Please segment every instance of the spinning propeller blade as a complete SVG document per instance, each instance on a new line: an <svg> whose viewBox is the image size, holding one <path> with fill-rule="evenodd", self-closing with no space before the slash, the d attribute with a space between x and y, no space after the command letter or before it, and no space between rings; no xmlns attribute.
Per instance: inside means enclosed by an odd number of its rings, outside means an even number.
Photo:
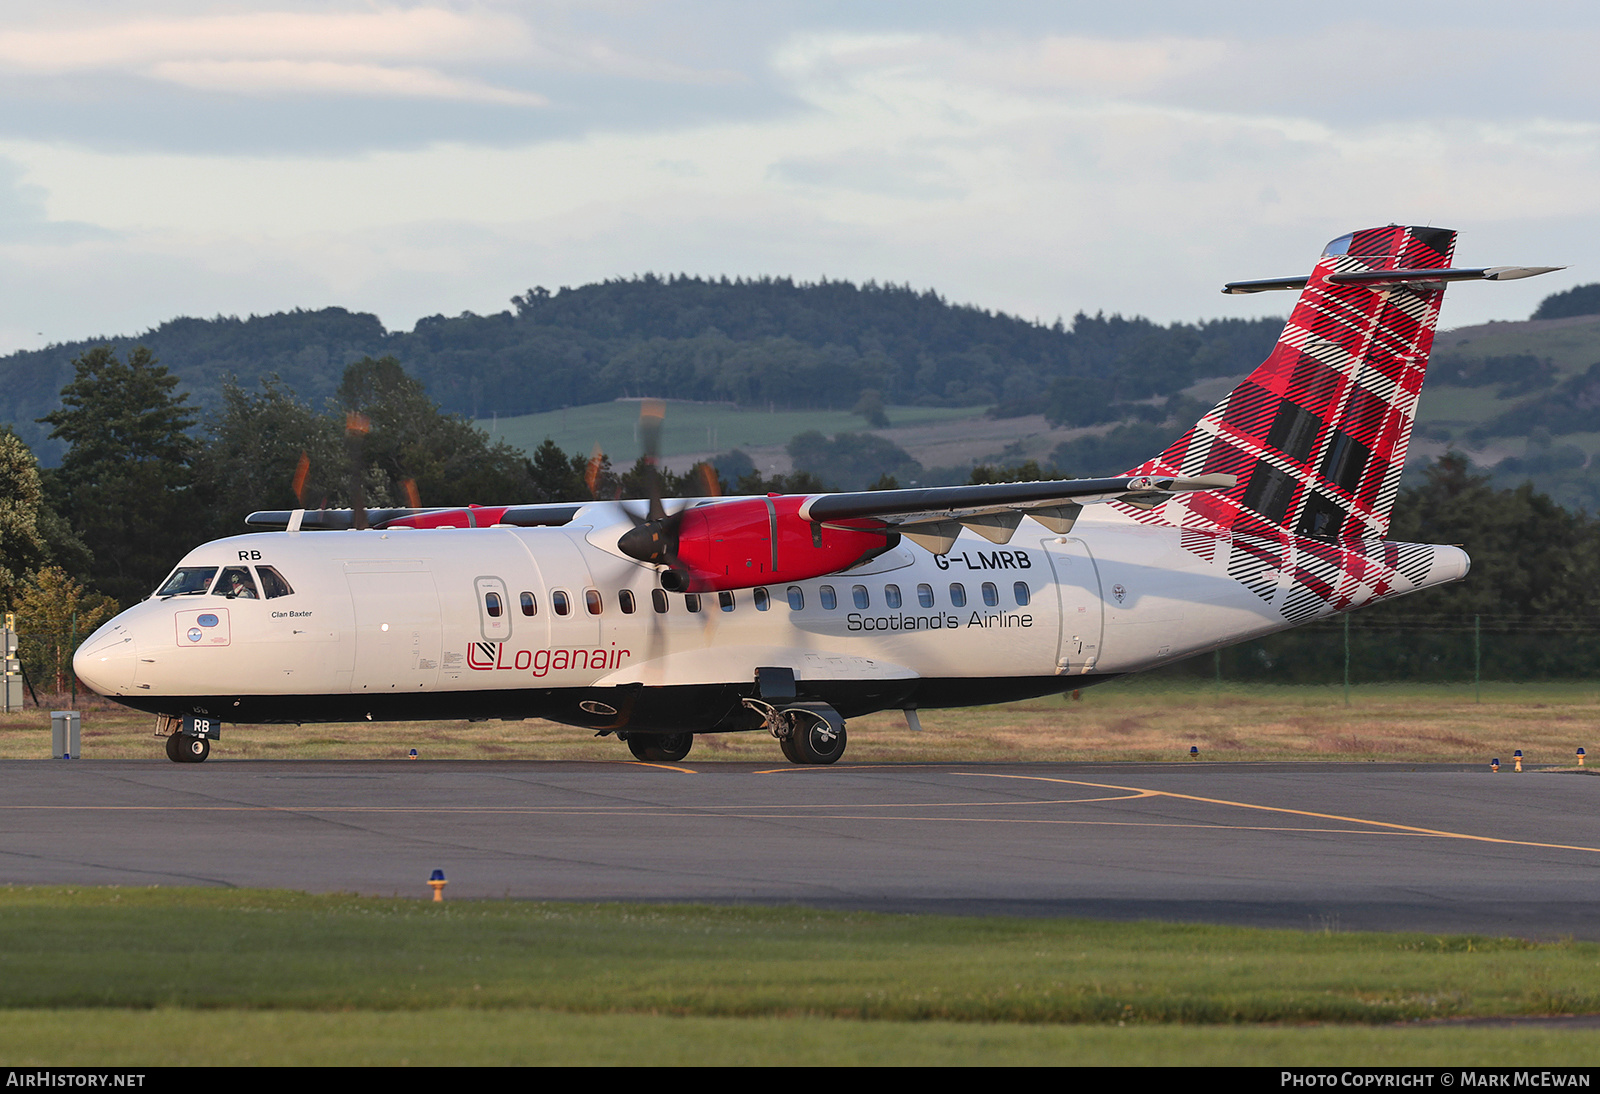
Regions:
<svg viewBox="0 0 1600 1094"><path fill-rule="evenodd" d="M687 591L691 578L679 558L679 537L682 520L682 510L669 515L664 508L660 476L657 469L664 418L664 403L652 399L642 402L638 429L650 503L643 521L628 512L635 525L618 540L619 550L640 561L667 568L661 576L661 586L669 591Z"/></svg>
<svg viewBox="0 0 1600 1094"><path fill-rule="evenodd" d="M365 438L371 429L370 419L356 411L348 411L346 425L346 436L351 462L351 505L354 517L354 528L364 531L368 526L364 495L364 468L362 458Z"/></svg>

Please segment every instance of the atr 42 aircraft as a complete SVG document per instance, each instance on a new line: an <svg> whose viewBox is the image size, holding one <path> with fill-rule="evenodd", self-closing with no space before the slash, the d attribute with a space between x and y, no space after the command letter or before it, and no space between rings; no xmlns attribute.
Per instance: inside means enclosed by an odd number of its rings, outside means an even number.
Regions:
<svg viewBox="0 0 1600 1094"><path fill-rule="evenodd" d="M1223 291L1303 290L1271 357L1163 453L1114 478L833 494L419 510L289 511L251 514L248 525L266 530L194 548L154 594L101 627L75 654L74 671L97 692L157 716L173 761L204 761L222 723L289 723L437 718L545 718L619 737L640 760L672 762L688 754L696 733L768 729L793 763L831 764L845 752L847 717L896 708L917 728L917 710L1023 699L1093 684L1466 576L1470 560L1460 548L1385 540L1445 284L1533 276L1550 268L1452 269L1453 230L1393 225L1351 233L1329 243L1310 276L1234 283Z"/></svg>

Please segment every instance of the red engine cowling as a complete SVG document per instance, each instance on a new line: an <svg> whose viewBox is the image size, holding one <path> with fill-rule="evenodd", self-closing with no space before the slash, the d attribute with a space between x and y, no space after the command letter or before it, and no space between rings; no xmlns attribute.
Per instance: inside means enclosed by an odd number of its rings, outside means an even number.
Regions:
<svg viewBox="0 0 1600 1094"><path fill-rule="evenodd" d="M734 499L695 507L683 512L677 526L677 580L687 585L681 591L703 592L739 589L816 577L841 571L883 552L899 540L882 522L862 518L827 526L802 520L797 512L805 496L774 495L763 498ZM673 582L664 575L664 585Z"/></svg>
<svg viewBox="0 0 1600 1094"><path fill-rule="evenodd" d="M437 510L418 513L411 516L401 517L385 522L384 527L407 527L423 529L447 527L455 528L490 527L501 520L509 506L484 506L472 505L463 509Z"/></svg>

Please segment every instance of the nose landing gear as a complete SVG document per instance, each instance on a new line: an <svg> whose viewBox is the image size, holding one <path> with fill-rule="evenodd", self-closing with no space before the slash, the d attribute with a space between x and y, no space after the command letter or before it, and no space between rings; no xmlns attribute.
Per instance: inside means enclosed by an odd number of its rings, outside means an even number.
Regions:
<svg viewBox="0 0 1600 1094"><path fill-rule="evenodd" d="M218 728L215 720L208 718L158 714L156 718L156 734L165 738L165 749L168 760L179 763L202 763L210 754L210 737ZM198 728L204 728L207 732L203 733L185 732L185 726L192 722Z"/></svg>
<svg viewBox="0 0 1600 1094"><path fill-rule="evenodd" d="M210 746L206 738L189 736L175 732L166 738L166 754L170 761L181 763L201 763L209 756Z"/></svg>

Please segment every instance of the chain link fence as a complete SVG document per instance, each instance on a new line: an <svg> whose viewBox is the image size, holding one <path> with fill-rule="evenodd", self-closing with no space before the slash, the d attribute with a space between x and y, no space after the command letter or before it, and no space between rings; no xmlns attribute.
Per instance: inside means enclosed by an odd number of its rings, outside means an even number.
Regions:
<svg viewBox="0 0 1600 1094"><path fill-rule="evenodd" d="M1289 684L1445 683L1573 681L1600 677L1600 615L1531 616L1508 614L1412 614L1367 618L1358 612L1245 643L1189 660L1164 671L1176 676L1213 676L1226 681Z"/></svg>
<svg viewBox="0 0 1600 1094"><path fill-rule="evenodd" d="M71 706L76 704L81 687L71 668L72 655L87 635L78 633L71 625L63 630L16 630L18 667L30 705L42 707L57 703L64 696Z"/></svg>

